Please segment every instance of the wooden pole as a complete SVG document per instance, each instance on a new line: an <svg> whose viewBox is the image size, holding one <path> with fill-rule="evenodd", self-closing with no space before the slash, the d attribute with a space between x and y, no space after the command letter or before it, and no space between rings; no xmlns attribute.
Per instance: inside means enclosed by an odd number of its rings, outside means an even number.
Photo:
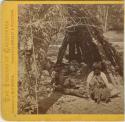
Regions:
<svg viewBox="0 0 125 122"><path fill-rule="evenodd" d="M56 64L61 64L62 62L63 57L67 48L68 43L69 43L68 37L67 33L66 36L65 36L61 46L59 50L58 57L57 55L57 60Z"/></svg>
<svg viewBox="0 0 125 122"><path fill-rule="evenodd" d="M107 29L108 17L108 11L109 7L107 5L106 10L105 21L104 30L106 33Z"/></svg>
<svg viewBox="0 0 125 122"><path fill-rule="evenodd" d="M72 37L69 41L69 62L75 59L75 40L72 39Z"/></svg>

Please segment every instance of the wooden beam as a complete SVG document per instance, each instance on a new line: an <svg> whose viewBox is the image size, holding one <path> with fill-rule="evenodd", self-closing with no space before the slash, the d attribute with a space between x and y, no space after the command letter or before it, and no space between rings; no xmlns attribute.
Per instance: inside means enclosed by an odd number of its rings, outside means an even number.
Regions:
<svg viewBox="0 0 125 122"><path fill-rule="evenodd" d="M69 42L68 36L67 33L62 43L62 45L59 50L58 57L57 55L57 60L56 64L61 64L62 62L63 57L67 48L67 46Z"/></svg>

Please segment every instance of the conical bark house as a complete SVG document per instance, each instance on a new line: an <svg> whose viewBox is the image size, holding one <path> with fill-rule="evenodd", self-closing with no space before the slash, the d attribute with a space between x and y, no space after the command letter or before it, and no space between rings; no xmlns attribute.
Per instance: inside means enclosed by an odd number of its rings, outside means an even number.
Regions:
<svg viewBox="0 0 125 122"><path fill-rule="evenodd" d="M116 75L122 75L122 68L120 64L120 58L119 54L111 44L107 41L105 39L103 35L103 32L97 18L95 16L93 19L86 9L81 11L78 7L72 7L68 6L69 17L70 16L72 16L74 18L75 24L70 26L70 25L66 27L66 30L65 37L62 43L62 46L60 47L57 59L57 64L61 64L67 48L68 46L68 59L70 63L72 60L76 60L80 63L83 62L87 64L90 69L91 69L94 62L101 62L103 65L103 71L107 74L110 81L113 82L113 77L116 77Z"/></svg>

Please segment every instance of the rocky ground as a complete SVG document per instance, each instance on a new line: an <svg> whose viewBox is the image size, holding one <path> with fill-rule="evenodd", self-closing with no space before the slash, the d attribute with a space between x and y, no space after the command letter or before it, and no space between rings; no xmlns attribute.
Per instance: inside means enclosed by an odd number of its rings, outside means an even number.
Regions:
<svg viewBox="0 0 125 122"><path fill-rule="evenodd" d="M95 103L93 100L89 99L80 98L75 96L68 95L64 95L56 102L55 103L55 104L51 106L49 110L48 109L47 114L62 114L60 113L65 114L120 114L124 112L123 103L124 105L123 98L123 91L120 93L122 93L120 97L112 98L111 101L112 102L106 103L101 102L100 104ZM120 88L123 90L123 87Z"/></svg>

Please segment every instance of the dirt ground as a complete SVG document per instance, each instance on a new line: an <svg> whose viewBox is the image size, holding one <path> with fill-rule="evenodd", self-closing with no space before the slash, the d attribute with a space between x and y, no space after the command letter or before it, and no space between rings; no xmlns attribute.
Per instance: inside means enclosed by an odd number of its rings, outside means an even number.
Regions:
<svg viewBox="0 0 125 122"><path fill-rule="evenodd" d="M123 84L120 88L121 93L119 97L112 98L111 101L112 102L106 103L101 102L100 104L95 103L93 100L89 99L80 98L75 96L68 95L64 95L56 102L51 106L47 112L47 114L120 114L124 112L124 91ZM123 53L123 33L118 33L114 31L110 31L112 32L105 33L104 35L106 38L117 50L118 51Z"/></svg>

